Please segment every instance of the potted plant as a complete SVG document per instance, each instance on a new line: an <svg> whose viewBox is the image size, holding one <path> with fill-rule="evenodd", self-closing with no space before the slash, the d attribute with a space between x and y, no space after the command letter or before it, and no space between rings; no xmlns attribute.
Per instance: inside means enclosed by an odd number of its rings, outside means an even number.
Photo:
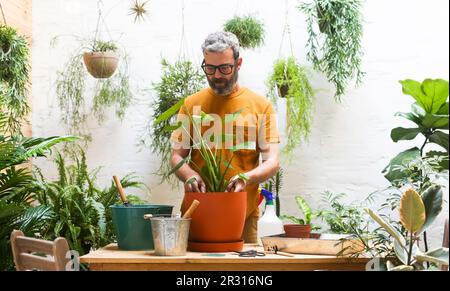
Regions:
<svg viewBox="0 0 450 291"><path fill-rule="evenodd" d="M117 52L118 49L114 42L104 42L99 40L95 40L90 51L83 54L83 58L86 68L91 75L95 78L102 79L111 77L117 69L119 58Z"/></svg>
<svg viewBox="0 0 450 291"><path fill-rule="evenodd" d="M302 238L316 238L321 235L314 234L313 237L311 231L313 230L320 229L317 227L313 227L311 224L312 219L317 215L312 212L311 208L304 198L300 196L296 196L295 199L297 205L300 211L303 213L304 217L300 218L294 216L286 215L282 215L280 218L284 220L289 220L295 224L285 224L284 229L287 237Z"/></svg>
<svg viewBox="0 0 450 291"><path fill-rule="evenodd" d="M294 57L290 57L286 59L280 59L275 62L272 73L267 82L267 85L269 90L268 95L276 105L277 97L285 98L286 102L286 124L287 122L286 134L289 138L283 152L290 154L298 145L301 141L307 139L309 135L312 121L312 114L314 98L314 92L308 79L307 73L305 68L298 64Z"/></svg>
<svg viewBox="0 0 450 291"><path fill-rule="evenodd" d="M188 249L193 251L222 252L232 250L240 250L244 247L241 237L244 227L246 215L247 192L225 192L233 169L231 163L237 150L256 150L256 142L246 142L235 145L226 150L231 153L231 158L227 161L222 150L216 150L224 145L222 138L215 138L211 139L201 134L201 125L214 120L211 116L203 112L196 114L187 110L183 99L160 116L155 122L155 125L172 117L181 107L189 120L180 121L174 126L168 126L166 130L186 132L195 149L191 148L190 154L173 168L169 173L174 173L186 163L199 173L206 185L206 193L186 193L181 206L184 213L194 200L198 200L200 204L193 215L190 228ZM190 156L193 150L198 150L206 164L201 168L191 161ZM221 122L222 129L228 124L233 122L239 117L242 109L226 116ZM236 174L242 179L247 180L247 176L241 172ZM234 141L234 135L225 138L226 142L230 138ZM191 179L185 183L191 183L195 180Z"/></svg>
<svg viewBox="0 0 450 291"><path fill-rule="evenodd" d="M421 270L425 269L424 262L447 265L449 264L449 249L444 247L422 252L417 245L419 239L419 235L427 229L433 222L442 210L443 196L441 187L435 185L430 187L421 195L412 189L405 190L401 197L399 209L399 219L404 231L401 232L382 217L367 207L365 210L372 218L376 222L390 235L393 240L393 246L398 264L392 260L387 261L387 266L388 270L397 271L406 271Z"/></svg>
<svg viewBox="0 0 450 291"><path fill-rule="evenodd" d="M419 135L423 137L423 141L416 147L411 148L400 153L390 161L383 171L384 176L391 184L395 188L400 188L404 186L409 186L422 195L427 188L438 183L440 177L448 179L449 161L449 137L448 133L449 125L449 107L448 103L449 89L449 85L448 81L440 79L426 79L421 83L414 80L405 80L401 81L403 93L411 96L416 102L411 105L411 112L404 113L400 112L395 115L404 118L414 123L415 127L410 128L396 127L391 132L391 138L394 142L414 140ZM426 232L423 232L423 239L425 251L428 251L428 245ZM427 147L433 144L440 147L443 151L435 148L427 151Z"/></svg>
<svg viewBox="0 0 450 291"><path fill-rule="evenodd" d="M0 25L0 96L2 104L2 112L5 116L6 124L6 131L16 136L22 136L21 128L22 124L25 120L30 109L27 100L27 91L29 76L29 49L28 44L25 38L17 33L14 28L4 25Z"/></svg>
<svg viewBox="0 0 450 291"><path fill-rule="evenodd" d="M202 71L194 66L192 62L188 60L179 60L172 64L165 59L162 59L162 71L161 80L157 83L153 83L153 89L156 95L152 105L152 120L156 120L161 115L184 98L197 92L206 86L204 75ZM171 149L170 140L171 132L164 129L174 121L172 117L157 124L150 124L141 139L142 144L149 147L154 153L161 157L161 162L156 174L161 177L161 182L167 181L173 186L178 185L178 180L172 175L168 175L171 169L169 161Z"/></svg>
<svg viewBox="0 0 450 291"><path fill-rule="evenodd" d="M265 32L263 23L259 20L249 15L241 17L236 16L229 20L224 24L224 31L230 32L236 35L242 48L246 48L253 49L261 46L264 42Z"/></svg>
<svg viewBox="0 0 450 291"><path fill-rule="evenodd" d="M334 97L336 101L340 102L346 91L347 86L350 81L355 78L357 85L362 83L362 79L365 73L362 70L361 66L363 53L362 48L362 40L363 30L361 10L362 4L362 0L351 0L347 1L333 0L316 0L309 3L301 3L299 9L307 16L307 25L309 37L307 43L308 52L307 56L308 60L312 62L315 69L325 74L329 82L333 83L336 89ZM319 29L319 33L315 31L317 26Z"/></svg>
<svg viewBox="0 0 450 291"><path fill-rule="evenodd" d="M84 137L86 143L92 140L87 123L88 117L93 115L100 125L105 119L105 111L110 108L115 108L115 114L119 119L123 119L126 111L133 101L133 93L131 92L128 68L128 58L126 52L122 49L118 50L113 43L106 44L99 42L90 42L81 41L80 45L69 55L69 59L64 65L62 70L57 72L56 89L56 95L61 113L61 121L69 133L75 135ZM106 79L96 79L92 84L88 78L89 75L83 64L83 61L87 47L91 50L105 51L106 52L114 50L119 55L121 60L118 64L116 72L110 77ZM112 67L107 66L107 58L103 66L101 57L96 60L88 64L100 64L100 69L88 69L98 76L103 76L107 72L112 73ZM53 38L52 46L56 45L57 38ZM92 105L89 108L86 104Z"/></svg>

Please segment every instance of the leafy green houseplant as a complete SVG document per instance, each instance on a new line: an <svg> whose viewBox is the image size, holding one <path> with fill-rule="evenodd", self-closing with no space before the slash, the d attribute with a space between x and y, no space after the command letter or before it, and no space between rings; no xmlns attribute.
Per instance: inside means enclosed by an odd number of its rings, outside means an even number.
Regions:
<svg viewBox="0 0 450 291"><path fill-rule="evenodd" d="M269 96L275 104L278 97L286 98L286 120L287 124L286 133L289 138L284 149L284 153L290 153L299 145L302 140L306 140L309 137L312 120L312 114L314 99L314 92L308 79L307 73L305 68L298 64L294 57L290 57L287 59L281 59L276 61L274 65L273 71L267 83L269 90Z"/></svg>
<svg viewBox="0 0 450 291"><path fill-rule="evenodd" d="M363 28L361 10L362 4L362 0L350 0L346 1L338 0L315 0L310 3L301 3L299 9L307 16L307 25L309 37L307 44L308 51L307 58L313 63L314 69L324 73L329 81L335 85L336 91L334 96L336 101L341 102L349 83L352 79L356 78L356 83L360 84L364 75L361 66L363 54L362 43Z"/></svg>
<svg viewBox="0 0 450 291"><path fill-rule="evenodd" d="M7 119L5 130L13 135L22 135L21 130L21 126L30 110L27 100L27 89L29 78L29 49L28 44L25 38L17 33L14 28L4 25L0 25L0 88L1 108L2 112Z"/></svg>
<svg viewBox="0 0 450 291"><path fill-rule="evenodd" d="M177 60L174 64L170 64L166 59L162 59L162 74L160 82L153 84L153 89L156 94L155 100L152 104L153 113L152 114L152 119L155 120L165 112L184 98L197 92L206 86L204 75L199 69L195 68L191 61L183 60ZM161 178L161 182L166 181L173 185L177 185L177 180L172 175L168 175L171 169L169 161L171 149L170 142L170 132L164 129L174 121L172 117L155 124L149 126L142 139L142 143L149 146L153 152L161 157L161 163L156 173Z"/></svg>
<svg viewBox="0 0 450 291"><path fill-rule="evenodd" d="M311 208L304 198L300 196L296 196L295 200L299 210L303 213L303 219L295 216L286 215L282 215L280 218L284 220L289 220L295 224L285 224L284 229L287 237L307 238L311 238L311 230L318 229L318 227L313 227L311 224L313 218L317 216L312 210Z"/></svg>
<svg viewBox="0 0 450 291"><path fill-rule="evenodd" d="M399 214L401 224L407 232L399 232L397 228L393 226L381 216L367 208L366 211L375 221L389 233L393 240L393 245L397 259L400 263L397 265L389 260L387 265L389 270L401 270L405 271L420 270L424 269L424 262L428 262L447 265L449 264L449 252L448 248L440 248L423 252L417 247L416 243L419 239L419 235L427 229L433 222L442 209L443 198L442 189L437 186L431 186L421 195L412 189L406 190L403 194L400 201Z"/></svg>
<svg viewBox="0 0 450 291"><path fill-rule="evenodd" d="M230 173L235 172L242 180L249 180L245 173L240 173L233 168L232 162L236 152L240 150L256 150L256 142L245 142L234 145L235 134L224 134L219 137L215 136L209 137L202 132L202 125L216 120L211 116L203 112L199 113L192 112L184 104L184 98L155 120L155 124L168 120L178 111L184 115L175 125L168 126L165 130L175 131L174 138L178 137L180 133L186 133L188 140L189 154L172 168L170 173L174 173L187 163L200 175L206 186L206 193L200 193L186 192L182 204L182 212L185 212L195 199L202 205L198 207L192 217L190 228L188 249L192 251L200 251L213 250L217 252L223 252L230 249L241 250L243 246L242 234L245 223L247 196L247 192L226 192L229 182ZM221 125L222 132L227 124L232 124L240 116L242 109L222 118ZM203 166L197 165L191 158L195 150L204 162ZM229 141L233 142L233 146L223 148ZM195 177L187 180L187 184L194 183ZM231 151L231 159L226 158Z"/></svg>
<svg viewBox="0 0 450 291"><path fill-rule="evenodd" d="M259 47L264 44L264 39L265 35L264 24L259 20L252 16L248 15L243 17L236 16L229 20L224 24L224 31L232 33L236 35L242 48L253 49Z"/></svg>
<svg viewBox="0 0 450 291"><path fill-rule="evenodd" d="M96 179L100 169L89 170L87 166L85 152L81 148L72 153L73 163L68 165L65 158L60 154L56 153L55 164L58 170L58 179L54 181L47 181L43 176L40 170L36 168L35 173L36 181L30 184L28 188L33 192L38 202L52 211L53 215L40 230L40 234L46 239L52 240L59 236L65 237L71 249L78 251L80 255L86 254L92 249L101 247L114 241L115 237L112 221L111 211L108 206L119 203L118 192L115 185L112 181L110 186L102 189L97 184ZM144 186L132 175L127 175L120 181L124 188L134 188ZM139 198L127 196L139 205Z"/></svg>
<svg viewBox="0 0 450 291"><path fill-rule="evenodd" d="M412 80L405 80L400 82L403 88L403 93L409 95L414 98L416 102L412 104L411 112L395 114L415 123L416 127L410 128L405 128L401 127L395 128L391 131L391 137L394 142L409 140L414 140L418 135L422 135L423 141L420 146L409 149L400 153L390 161L389 165L383 170L383 174L393 187L398 187L409 186L422 195L426 189L439 183L439 178L448 178L449 150L448 144L449 114L449 106L448 102L449 90L449 85L448 81L438 79L434 80L430 79L426 79L422 83ZM440 147L446 151L425 150L432 144ZM423 232L424 238L425 250L428 250L426 232Z"/></svg>
<svg viewBox="0 0 450 291"><path fill-rule="evenodd" d="M87 124L87 119L90 115L94 115L100 125L105 119L105 111L110 108L115 108L115 114L119 119L123 119L126 111L133 101L133 94L130 87L128 71L128 62L126 53L122 50L118 50L115 44L108 42L93 41L86 44L82 42L79 48L73 51L65 65L63 70L58 72L56 83L56 93L58 104L62 114L61 121L67 129L69 133L82 136L88 141L92 139ZM96 79L93 83L88 77L89 75L83 65L83 56L86 51L97 51L100 56L102 53L114 50L114 55L117 53L121 60L118 65L117 70L111 77L104 79ZM100 69L100 73L106 70L106 63L103 63L102 57L98 57L100 68L104 65L104 69Z"/></svg>

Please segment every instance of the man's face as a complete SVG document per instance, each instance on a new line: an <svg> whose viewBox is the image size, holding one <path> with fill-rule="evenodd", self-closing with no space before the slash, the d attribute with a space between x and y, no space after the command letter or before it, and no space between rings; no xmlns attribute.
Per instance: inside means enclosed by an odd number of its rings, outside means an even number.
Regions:
<svg viewBox="0 0 450 291"><path fill-rule="evenodd" d="M208 52L208 51L204 53L204 62L203 66L207 77L208 82L210 86L214 91L217 95L224 96L230 95L233 91L237 82L238 78L238 72L242 63L242 59L235 60L233 56L233 50L230 48L223 52Z"/></svg>

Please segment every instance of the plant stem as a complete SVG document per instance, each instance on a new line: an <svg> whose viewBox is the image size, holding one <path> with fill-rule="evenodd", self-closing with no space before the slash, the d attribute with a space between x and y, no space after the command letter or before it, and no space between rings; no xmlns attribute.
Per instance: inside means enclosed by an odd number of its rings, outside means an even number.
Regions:
<svg viewBox="0 0 450 291"><path fill-rule="evenodd" d="M411 263L412 250L413 246L413 232L410 233L410 238L409 247L408 256L407 265L409 266Z"/></svg>

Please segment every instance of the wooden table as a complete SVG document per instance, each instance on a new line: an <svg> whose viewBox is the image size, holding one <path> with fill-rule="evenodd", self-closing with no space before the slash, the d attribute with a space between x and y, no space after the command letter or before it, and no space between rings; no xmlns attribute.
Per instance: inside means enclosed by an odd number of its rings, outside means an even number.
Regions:
<svg viewBox="0 0 450 291"><path fill-rule="evenodd" d="M316 270L365 270L365 266L368 261L368 258L348 258L331 256L311 255L294 255L294 257L289 257L273 254L267 254L263 257L240 257L236 254L232 253L224 253L226 256L212 256L210 254L191 252L187 252L186 256L173 257L161 256L156 256L153 251L127 251L119 250L116 244L111 244L103 248L80 257L80 262L89 264L90 270L142 270L165 271L293 271ZM262 252L263 248L253 244L246 244L243 250L255 249Z"/></svg>

